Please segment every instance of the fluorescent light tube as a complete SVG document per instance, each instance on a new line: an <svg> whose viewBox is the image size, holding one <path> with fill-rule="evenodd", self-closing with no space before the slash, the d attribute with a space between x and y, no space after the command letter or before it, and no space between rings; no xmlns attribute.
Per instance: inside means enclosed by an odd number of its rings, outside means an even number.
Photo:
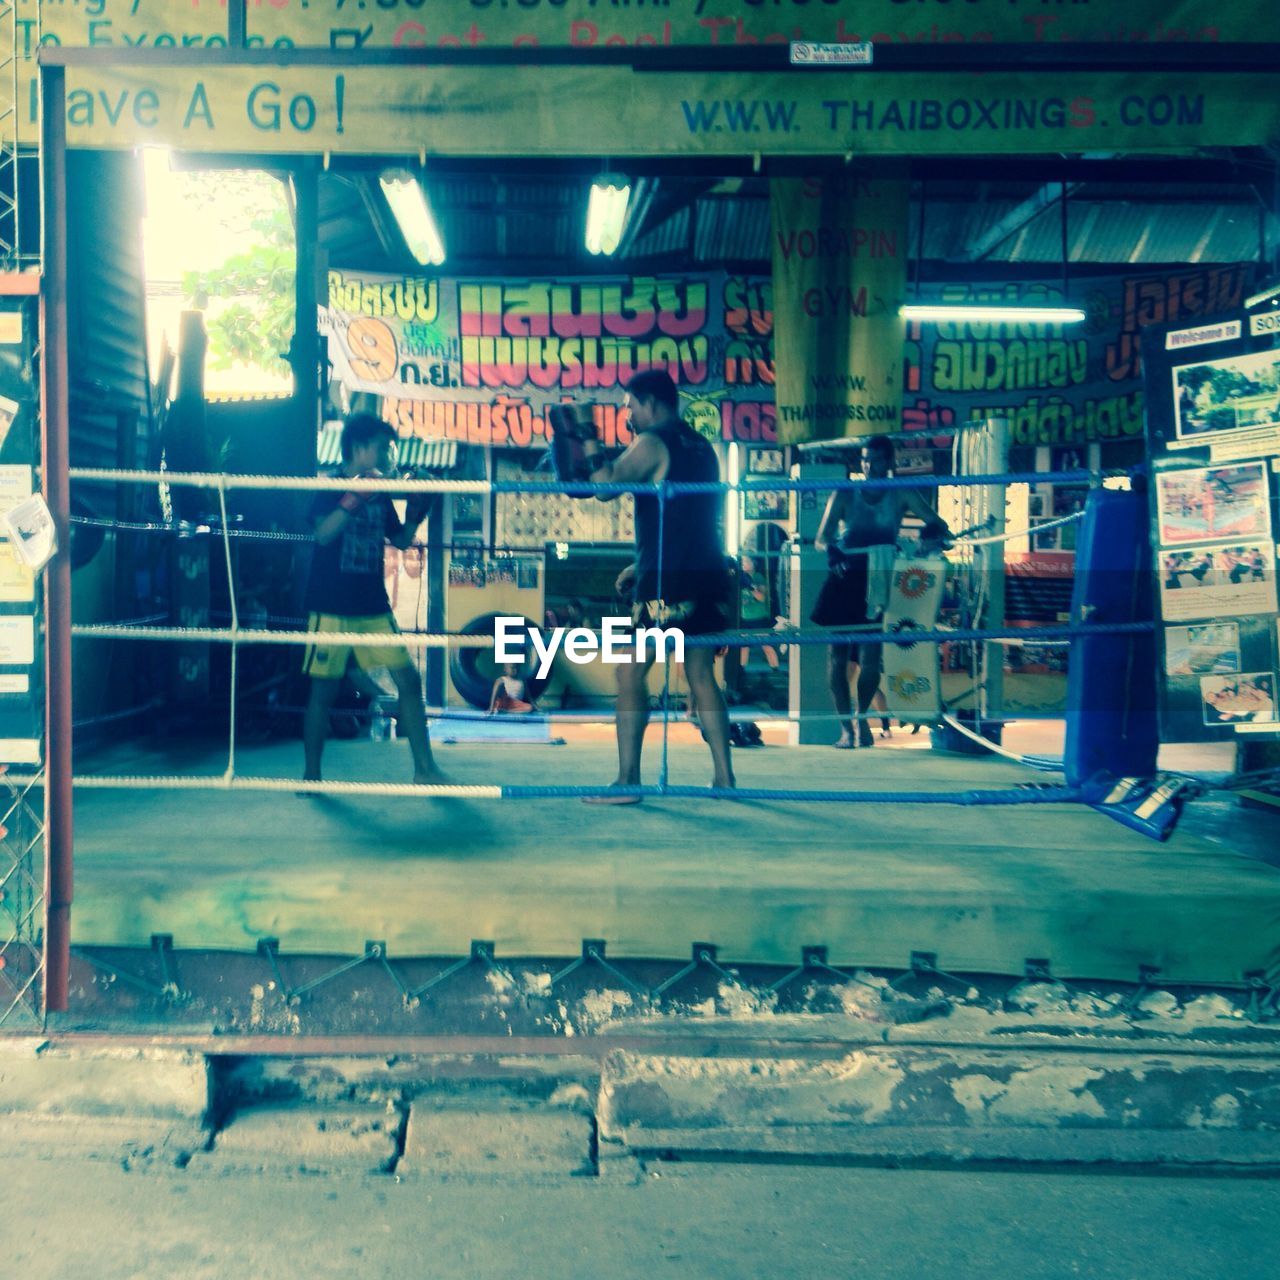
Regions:
<svg viewBox="0 0 1280 1280"><path fill-rule="evenodd" d="M629 180L623 176L605 173L596 178L592 184L589 201L584 245L592 255L611 255L617 250L624 230L631 191Z"/></svg>
<svg viewBox="0 0 1280 1280"><path fill-rule="evenodd" d="M395 218L408 249L417 262L423 265L439 266L445 259L445 247L433 217L422 186L415 176L404 170L387 170L380 175L380 184L386 201Z"/></svg>
<svg viewBox="0 0 1280 1280"><path fill-rule="evenodd" d="M1268 302L1275 303L1280 297L1280 282L1276 282L1262 288L1246 299L1244 304L1245 310L1251 310Z"/></svg>
<svg viewBox="0 0 1280 1280"><path fill-rule="evenodd" d="M1010 306L967 304L911 304L902 306L900 313L905 319L928 322L972 322L1066 324L1082 322L1085 318L1085 312L1077 308L1065 307Z"/></svg>

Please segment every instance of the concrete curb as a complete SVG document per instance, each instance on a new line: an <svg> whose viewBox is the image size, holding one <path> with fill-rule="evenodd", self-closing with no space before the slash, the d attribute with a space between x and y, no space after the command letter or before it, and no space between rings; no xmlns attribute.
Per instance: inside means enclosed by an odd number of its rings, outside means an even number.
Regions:
<svg viewBox="0 0 1280 1280"><path fill-rule="evenodd" d="M619 1157L700 1161L823 1162L891 1166L1001 1164L1062 1166L1085 1165L1137 1166L1145 1170L1199 1169L1274 1174L1280 1170L1280 1143L1275 1135L1210 1132L1097 1131L1030 1128L979 1131L921 1127L903 1127L871 1129L784 1126L776 1129L714 1128L699 1131L654 1129L631 1135L634 1145L602 1140L599 1165L618 1164L625 1176L630 1166Z"/></svg>
<svg viewBox="0 0 1280 1280"><path fill-rule="evenodd" d="M179 1121L199 1125L211 1108L209 1059L202 1053L183 1049L58 1045L39 1038L0 1039L0 1114L43 1116L118 1116Z"/></svg>
<svg viewBox="0 0 1280 1280"><path fill-rule="evenodd" d="M667 1036L614 1049L581 1040L518 1052L358 1053L309 1056L292 1045L275 1058L220 1055L193 1048L56 1043L36 1038L0 1040L0 1145L183 1163L194 1154L196 1167L487 1176L512 1165L557 1175L631 1165L636 1154L903 1161L1119 1162L1280 1168L1280 1058L1273 1045L1100 1042L1081 1035L1066 1043L1042 1035L1001 1043L805 1040L725 1035L725 1028L672 1026Z"/></svg>
<svg viewBox="0 0 1280 1280"><path fill-rule="evenodd" d="M375 1106L293 1104L280 1106L251 1107L235 1114L230 1123L216 1134L210 1147L193 1158L193 1169L210 1172L333 1173L361 1174L389 1172L399 1153L400 1117L393 1108Z"/></svg>
<svg viewBox="0 0 1280 1280"><path fill-rule="evenodd" d="M598 1114L601 1140L639 1151L909 1158L1219 1162L1280 1163L1280 1088L1274 1059L1129 1053L1018 1052L885 1046L859 1049L832 1060L665 1057L616 1052L605 1061Z"/></svg>
<svg viewBox="0 0 1280 1280"><path fill-rule="evenodd" d="M589 1169L590 1117L559 1107L517 1108L479 1111L447 1109L414 1103L409 1115L403 1158L395 1171L402 1176L487 1176L537 1173L563 1176L580 1174Z"/></svg>
<svg viewBox="0 0 1280 1280"><path fill-rule="evenodd" d="M128 1116L0 1115L0 1158L55 1158L70 1157L118 1162L127 1170L163 1165L182 1167L208 1142L208 1132L194 1122Z"/></svg>

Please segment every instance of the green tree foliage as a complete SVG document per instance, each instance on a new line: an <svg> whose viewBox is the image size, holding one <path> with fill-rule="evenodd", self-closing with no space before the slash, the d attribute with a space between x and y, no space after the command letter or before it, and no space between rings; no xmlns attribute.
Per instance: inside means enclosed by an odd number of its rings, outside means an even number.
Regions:
<svg viewBox="0 0 1280 1280"><path fill-rule="evenodd" d="M207 324L209 340L209 367L224 370L238 363L260 368L276 374L287 374L289 370L282 357L290 345L295 323L295 246L293 225L283 203L273 208L257 212L251 219L247 247L212 270L185 272L182 293L191 305L204 308L214 299L226 300L227 306L209 306Z"/></svg>

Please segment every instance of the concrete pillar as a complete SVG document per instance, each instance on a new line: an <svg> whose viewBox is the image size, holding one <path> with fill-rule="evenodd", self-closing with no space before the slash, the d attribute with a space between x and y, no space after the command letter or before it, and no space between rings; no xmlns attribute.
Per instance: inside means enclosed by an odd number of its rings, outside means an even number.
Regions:
<svg viewBox="0 0 1280 1280"><path fill-rule="evenodd" d="M829 495L821 492L801 492L796 494L796 541L791 545L789 619L793 626L807 630L813 629L809 617L826 575L826 555L815 550L813 544ZM827 680L827 649L820 645L791 646L789 657L789 712L790 716L835 715ZM834 720L793 722L790 727L791 745L820 744L834 740L839 732ZM792 469L792 479L844 481L847 477L846 468L836 464L802 464Z"/></svg>

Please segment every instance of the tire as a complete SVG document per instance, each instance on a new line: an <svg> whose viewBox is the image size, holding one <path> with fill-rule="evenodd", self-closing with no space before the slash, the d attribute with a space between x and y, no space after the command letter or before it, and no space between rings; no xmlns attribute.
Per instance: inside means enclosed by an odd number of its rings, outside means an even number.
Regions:
<svg viewBox="0 0 1280 1280"><path fill-rule="evenodd" d="M70 559L73 572L86 566L96 557L104 544L106 531L102 525L90 525L72 524L70 532ZM93 518L97 513L80 499L73 497L71 501L71 514L73 518Z"/></svg>
<svg viewBox="0 0 1280 1280"><path fill-rule="evenodd" d="M456 648L450 655L449 668L451 681L458 694L472 706L481 710L488 710L494 682L499 673L492 649ZM495 619L512 616L490 612L472 619L459 630L462 635L493 635ZM525 679L531 679L536 666L531 647L526 645L526 657L521 673ZM526 625L530 627L536 625L525 618Z"/></svg>

